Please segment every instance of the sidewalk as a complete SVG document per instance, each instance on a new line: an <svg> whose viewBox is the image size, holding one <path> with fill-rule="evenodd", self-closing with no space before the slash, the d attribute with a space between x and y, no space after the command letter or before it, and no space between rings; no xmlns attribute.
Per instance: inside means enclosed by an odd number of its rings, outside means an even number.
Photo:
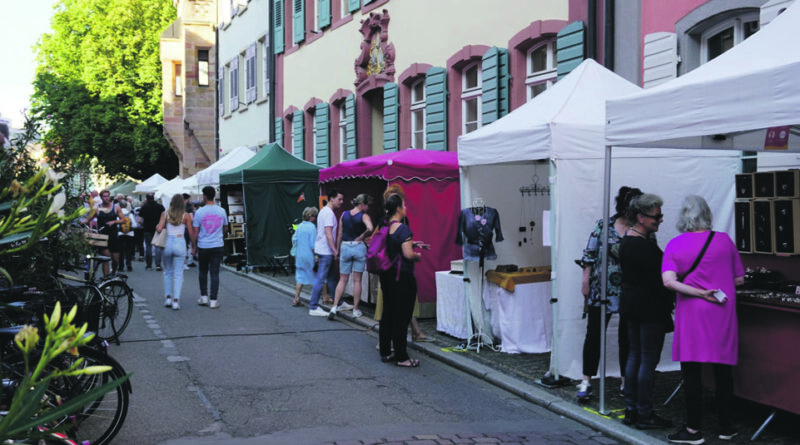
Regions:
<svg viewBox="0 0 800 445"><path fill-rule="evenodd" d="M479 351L463 349L464 341L436 331L436 319L423 319L418 321L421 330L435 341L423 343L409 342L409 348L436 359L506 390L524 399L579 422L626 443L641 444L666 443L666 434L676 431L684 420L684 404L682 390L665 406L663 404L677 388L681 381L679 372L658 373L654 393L657 413L676 422L676 429L642 431L624 425L621 421L624 411L624 403L619 390L620 382L619 378L607 378L605 384L606 393L604 413L599 413L599 379L591 381L595 393L586 404L579 404L574 397L577 382L560 388L547 389L535 383L549 370L550 354L508 354L484 348ZM736 400L736 422L740 434L731 441L718 440L714 433L716 424L713 391L707 390L704 394L704 406L705 444L746 444L772 412L771 408L740 399ZM797 427L800 416L780 411L758 437L758 444L800 444L800 431ZM257 272L236 271L234 267L228 270L286 293L288 305L294 293L294 277ZM353 322L377 331L373 305L361 304L362 316L354 320L349 312L340 312L336 320ZM307 285L301 298L307 303L311 288Z"/></svg>

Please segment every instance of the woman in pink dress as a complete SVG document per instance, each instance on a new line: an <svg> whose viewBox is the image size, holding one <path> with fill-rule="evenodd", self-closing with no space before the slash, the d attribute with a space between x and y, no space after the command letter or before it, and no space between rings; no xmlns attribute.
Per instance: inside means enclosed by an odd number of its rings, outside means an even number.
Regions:
<svg viewBox="0 0 800 445"><path fill-rule="evenodd" d="M674 443L700 444L704 442L702 432L702 389L701 368L703 363L713 364L716 387L715 391L719 420L719 439L728 440L737 434L731 422L733 390L732 367L737 364L738 344L738 330L736 314L736 286L744 283L744 269L734 244L725 232L712 232L712 214L705 200L699 196L691 195L684 199L677 227L682 234L671 240L665 250L662 265L662 276L665 287L677 293L673 342L673 360L681 362L686 410L686 427L667 437ZM694 269L692 268L711 235L706 251Z"/></svg>

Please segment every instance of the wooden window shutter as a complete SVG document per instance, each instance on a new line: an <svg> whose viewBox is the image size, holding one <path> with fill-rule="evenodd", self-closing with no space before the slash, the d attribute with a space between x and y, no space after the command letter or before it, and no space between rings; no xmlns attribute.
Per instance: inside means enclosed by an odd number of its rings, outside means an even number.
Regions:
<svg viewBox="0 0 800 445"><path fill-rule="evenodd" d="M568 25L557 34L557 78L559 80L568 74L582 62L585 58L585 33L583 21L577 21Z"/></svg>
<svg viewBox="0 0 800 445"><path fill-rule="evenodd" d="M292 0L293 4L293 21L292 25L293 31L293 42L296 43L303 42L305 37L305 0Z"/></svg>
<svg viewBox="0 0 800 445"><path fill-rule="evenodd" d="M348 11L352 13L360 8L361 4L360 0L348 0Z"/></svg>
<svg viewBox="0 0 800 445"><path fill-rule="evenodd" d="M356 121L357 123L356 114L356 102L354 94L349 94L345 100L345 106L347 111L346 124L346 130L345 128L347 145L346 160L353 160L357 158L357 148Z"/></svg>
<svg viewBox="0 0 800 445"><path fill-rule="evenodd" d="M383 152L393 152L398 151L399 117L399 99L398 95L399 91L397 83L389 82L383 86L384 102L383 127L384 131Z"/></svg>
<svg viewBox="0 0 800 445"><path fill-rule="evenodd" d="M284 11L284 0L273 0L273 17L272 21L273 29L273 50L274 54L281 54L284 50L284 20L285 16Z"/></svg>
<svg viewBox="0 0 800 445"><path fill-rule="evenodd" d="M292 127L293 155L300 159L304 159L304 113L302 110L298 110L293 113Z"/></svg>
<svg viewBox="0 0 800 445"><path fill-rule="evenodd" d="M257 96L256 76L256 44L252 43L246 50L245 64L246 70L246 103L251 103L255 101Z"/></svg>
<svg viewBox="0 0 800 445"><path fill-rule="evenodd" d="M330 166L330 126L329 103L320 103L316 105L315 117L316 125L316 165L322 167L326 167Z"/></svg>
<svg viewBox="0 0 800 445"><path fill-rule="evenodd" d="M318 23L319 27L322 28L327 27L331 25L331 0L315 0L318 1L318 13L319 14Z"/></svg>
<svg viewBox="0 0 800 445"><path fill-rule="evenodd" d="M218 70L217 95L218 94L218 109L219 116L224 116L225 110L224 103L225 105L224 85L224 66L220 66Z"/></svg>
<svg viewBox="0 0 800 445"><path fill-rule="evenodd" d="M646 35L644 39L644 46L643 51L644 55L643 68L643 87L647 88L655 86L677 77L677 66L678 62L677 47L677 34L668 32L658 32Z"/></svg>
<svg viewBox="0 0 800 445"><path fill-rule="evenodd" d="M283 120L281 117L277 117L276 119L275 117L275 142L279 144L283 147Z"/></svg>
<svg viewBox="0 0 800 445"><path fill-rule="evenodd" d="M231 60L229 73L230 77L230 110L233 111L238 110L239 104L239 67L239 60L238 55Z"/></svg>
<svg viewBox="0 0 800 445"><path fill-rule="evenodd" d="M485 125L495 121L509 112L509 84L508 61L508 51L502 48L492 47L486 52L482 58L482 124Z"/></svg>
<svg viewBox="0 0 800 445"><path fill-rule="evenodd" d="M425 117L426 121L426 149L433 150L447 151L447 102L446 69L439 67L432 67L427 71L425 87L426 99Z"/></svg>

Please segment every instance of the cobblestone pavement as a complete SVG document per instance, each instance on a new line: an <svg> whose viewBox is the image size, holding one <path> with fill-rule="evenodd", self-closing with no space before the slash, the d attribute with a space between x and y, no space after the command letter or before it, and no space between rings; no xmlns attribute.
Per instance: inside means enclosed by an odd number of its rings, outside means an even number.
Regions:
<svg viewBox="0 0 800 445"><path fill-rule="evenodd" d="M619 442L594 432L572 431L543 434L538 432L518 433L509 434L505 433L490 434L480 433L468 433L429 435L422 435L403 437L395 437L372 440L366 440L342 442L331 442L321 445L454 445L458 444L471 445L489 445L493 444L514 445L555 444L582 444L589 445L600 444L607 445L618 444Z"/></svg>
<svg viewBox="0 0 800 445"><path fill-rule="evenodd" d="M436 331L436 319L419 319L421 331L434 339L433 345L443 351L456 353L484 366L491 368L529 385L537 385L536 381L545 375L549 368L550 354L508 354L483 348L478 352L461 348L464 341ZM772 412L773 408L736 398L735 421L740 433L733 440L725 441L717 439L715 432L716 421L713 392L707 389L704 395L704 406L705 444L749 444L752 436ZM619 390L620 378L606 378L605 414L598 413L599 405L598 397L595 393L585 404L579 404L575 398L575 381L566 386L547 390L552 394L583 409L586 420L596 416L620 420L624 411L624 403ZM654 395L657 412L680 426L684 418L684 403L682 391L678 391L674 397L667 405L663 405L681 382L680 372L661 372L657 374ZM771 422L758 437L758 443L774 445L800 444L800 417L791 413L779 411ZM446 442L452 438L422 439L410 439L405 442L362 442L367 443L400 443L429 444L452 443L542 443L543 439L533 435L516 441L504 442L495 437L463 438L474 442ZM254 273L258 278L267 280L294 289L294 278L278 275ZM593 438L566 438L560 439L565 443L592 443L611 440L607 437ZM666 434L676 431L672 429L644 431L655 440L666 441ZM374 305L362 304L363 318L372 319L374 314ZM599 389L599 382L594 379L593 387ZM619 422L619 429L630 428ZM409 343L412 348L422 346Z"/></svg>

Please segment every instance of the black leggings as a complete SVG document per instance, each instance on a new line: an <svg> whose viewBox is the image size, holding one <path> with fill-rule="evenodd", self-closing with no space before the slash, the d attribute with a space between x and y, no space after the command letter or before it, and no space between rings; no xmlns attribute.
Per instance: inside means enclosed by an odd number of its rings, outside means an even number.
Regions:
<svg viewBox="0 0 800 445"><path fill-rule="evenodd" d="M600 359L601 321L601 317L600 306L588 306L588 314L587 329L583 349L583 375L591 377L597 374ZM628 331L623 317L620 316L618 335L618 343L620 375L624 377L629 350ZM607 314L605 328L607 328L612 314Z"/></svg>
<svg viewBox="0 0 800 445"><path fill-rule="evenodd" d="M392 347L394 351L394 359L399 362L403 362L409 359L407 352L407 332L412 317L417 294L417 283L413 273L401 273L398 281L396 268L380 274L380 282L383 295L383 311L379 324L379 343L381 356L385 357L391 355Z"/></svg>
<svg viewBox="0 0 800 445"><path fill-rule="evenodd" d="M702 426L702 362L681 362L686 413L686 425L693 430L700 430ZM712 363L714 373L716 406L718 413L720 431L728 431L731 425L733 396L733 388L732 365Z"/></svg>

